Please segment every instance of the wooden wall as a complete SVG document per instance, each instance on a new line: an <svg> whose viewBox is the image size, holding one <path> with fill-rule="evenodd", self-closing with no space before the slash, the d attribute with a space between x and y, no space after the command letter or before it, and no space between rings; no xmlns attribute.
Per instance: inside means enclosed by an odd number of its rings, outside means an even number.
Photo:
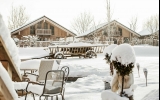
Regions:
<svg viewBox="0 0 160 100"><path fill-rule="evenodd" d="M48 29L50 29L50 25L52 25L54 28L54 35L50 35L48 36L42 35L44 36L41 35L39 36L44 38L45 38L45 37L52 40L56 40L56 38L66 38L67 36L67 32L52 24L46 21L45 22L48 23ZM30 33L30 27L29 27L25 29L20 31L20 34L19 33L19 32L18 32L13 35L11 35L12 37L15 36L20 39L21 39L22 36L33 35L31 34ZM42 20L41 29L44 29L44 20L43 22ZM37 28L37 22L35 25L35 31Z"/></svg>

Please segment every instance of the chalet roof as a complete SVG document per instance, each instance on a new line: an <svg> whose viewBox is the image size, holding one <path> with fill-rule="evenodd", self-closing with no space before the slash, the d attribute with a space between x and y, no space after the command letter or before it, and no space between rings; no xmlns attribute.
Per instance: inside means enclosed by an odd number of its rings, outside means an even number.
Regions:
<svg viewBox="0 0 160 100"><path fill-rule="evenodd" d="M46 20L50 22L61 29L68 32L70 35L75 36L76 36L76 34L64 27L57 23L51 19L45 16L43 16L30 22L25 24L18 28L11 31L11 34L14 34L26 28L27 27L33 26L32 25L37 23L43 20Z"/></svg>
<svg viewBox="0 0 160 100"><path fill-rule="evenodd" d="M141 31L138 33L142 36L150 35L152 33L147 29L145 29Z"/></svg>
<svg viewBox="0 0 160 100"><path fill-rule="evenodd" d="M145 29L139 32L139 34L143 36L151 35L154 34L159 33L159 30L156 31L152 33L147 29Z"/></svg>
<svg viewBox="0 0 160 100"><path fill-rule="evenodd" d="M92 28L84 33L80 35L76 36L77 38L86 36L93 33L94 31L102 29L102 28L107 26L109 24L107 23L103 23L97 26L95 27L97 28ZM141 35L127 27L119 22L115 20L114 20L110 22L110 24L114 23L118 23L116 24L122 27L136 35L140 37Z"/></svg>

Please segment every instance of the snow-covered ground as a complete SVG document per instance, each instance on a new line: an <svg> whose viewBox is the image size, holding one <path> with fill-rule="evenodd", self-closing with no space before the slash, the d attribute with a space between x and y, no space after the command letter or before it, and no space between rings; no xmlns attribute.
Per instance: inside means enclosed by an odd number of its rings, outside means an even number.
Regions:
<svg viewBox="0 0 160 100"><path fill-rule="evenodd" d="M103 90L104 92L104 84L103 80L105 77L110 75L109 71L109 66L104 59L104 54L98 54L97 58L87 59L85 59L76 57L64 59L61 62L61 66L68 65L70 68L70 74L69 76L79 77L83 77L84 78L79 78L76 82L67 83L66 87L65 96L65 100L101 100L101 94ZM140 77L139 77L137 68L135 65L134 72L134 84L138 86L137 87L134 92L134 100L159 100L159 47L149 46L133 46L136 56L136 63L140 63ZM147 79L148 83L146 87L146 82L143 70L143 68L147 68L148 72L148 76ZM30 99L29 97L28 100Z"/></svg>
<svg viewBox="0 0 160 100"><path fill-rule="evenodd" d="M97 58L89 59L80 59L75 57L73 58L63 59L61 62L61 66L66 65L70 66L70 76L75 76L84 78L79 78L77 81L69 83L66 84L65 99L66 100L102 100L101 98L101 94L104 90L104 84L103 80L105 77L110 75L109 70L109 66L104 59L104 55L102 54L98 54ZM134 72L134 84L138 86L134 92L134 100L159 100L159 47L147 46L135 46L132 48L134 48L136 56L136 63L140 63L140 77L139 77L137 69L135 65ZM43 49L39 50L39 48L35 48L35 50L30 50L24 51L29 48L23 49L19 49L19 56L18 54L18 50L13 40L11 39L9 30L7 28L4 24L1 14L0 16L0 35L5 43L6 46L17 68L21 67L20 64L20 59L18 58L25 59L26 59L48 55ZM13 97L17 98L17 95L13 89L13 87L9 81L12 81L10 80L6 80L9 78L5 78L7 73L2 69L4 69L2 65L0 67L2 68L0 71L1 71L0 75L8 88L11 88L10 93L11 93ZM148 83L146 87L146 83L145 78L143 71L143 68L147 68L148 72L148 76L147 79ZM31 98L33 97L29 96L26 100L32 100ZM28 66L32 66L34 64L29 62ZM24 96L19 99L24 100ZM36 62L35 66L38 65ZM3 75L2 73L3 71L4 73ZM38 97L37 100L39 100Z"/></svg>

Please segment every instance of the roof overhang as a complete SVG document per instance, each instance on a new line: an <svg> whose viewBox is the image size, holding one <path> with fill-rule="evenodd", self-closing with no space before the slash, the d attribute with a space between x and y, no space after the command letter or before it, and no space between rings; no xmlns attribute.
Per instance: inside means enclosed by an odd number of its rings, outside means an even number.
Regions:
<svg viewBox="0 0 160 100"><path fill-rule="evenodd" d="M33 25L41 21L47 21L51 23L57 27L65 31L66 32L68 32L66 33L72 35L70 36L75 36L77 35L64 27L57 23L45 16L44 16L42 17L41 17L35 20L20 27L11 31L11 34L15 34L27 28L28 28Z"/></svg>
<svg viewBox="0 0 160 100"><path fill-rule="evenodd" d="M114 20L109 23L111 24L116 23L118 25L132 33L138 37L142 36L141 35L130 29L124 25L115 20ZM90 35L96 31L99 31L104 28L108 26L108 24L104 24L106 25L99 27L99 28L94 30L89 33L84 35L76 36L76 38L80 38Z"/></svg>

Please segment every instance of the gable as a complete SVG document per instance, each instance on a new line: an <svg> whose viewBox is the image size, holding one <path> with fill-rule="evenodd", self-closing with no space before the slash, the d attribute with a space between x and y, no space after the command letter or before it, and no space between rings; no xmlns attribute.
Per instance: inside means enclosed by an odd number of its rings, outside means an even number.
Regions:
<svg viewBox="0 0 160 100"><path fill-rule="evenodd" d="M44 21L45 23L45 21L55 26L64 31L68 33L68 35L72 36L76 36L77 35L64 27L57 23L45 16L44 16L42 17L41 17L35 20L20 27L11 31L11 34L15 34L25 29L30 27L31 26L35 25L39 22Z"/></svg>
<svg viewBox="0 0 160 100"><path fill-rule="evenodd" d="M99 24L97 28L90 31L90 30L81 35L77 36L78 37L83 37L91 34L95 32L96 30L97 32L102 30L104 28L108 26L108 23L104 23L100 25ZM140 37L140 35L134 31L130 29L124 25L115 20L111 21L110 24L112 24L117 23L115 24L119 26L117 27L120 27L124 29L124 30L134 34L135 35L139 37Z"/></svg>

